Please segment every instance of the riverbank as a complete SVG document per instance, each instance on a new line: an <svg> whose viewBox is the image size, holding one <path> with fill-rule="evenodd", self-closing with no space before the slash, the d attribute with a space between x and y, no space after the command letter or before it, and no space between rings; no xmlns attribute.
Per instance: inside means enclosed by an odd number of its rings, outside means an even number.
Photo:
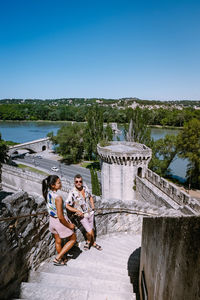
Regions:
<svg viewBox="0 0 200 300"><path fill-rule="evenodd" d="M63 123L88 123L86 122L80 122L73 120L74 121L66 120L59 120L55 121L51 120L0 120L0 122L7 122L12 123L10 122L21 123L30 123L34 122L39 123L52 123L56 124ZM183 127L171 126L154 125L147 125L147 127L152 128L169 129L175 129L175 130L179 129L183 129ZM120 126L123 126L124 124L125 123L121 123L113 122L116 123ZM112 121L111 123L113 123Z"/></svg>
<svg viewBox="0 0 200 300"><path fill-rule="evenodd" d="M183 127L169 126L155 125L147 125L148 128L156 128L165 129L180 130L178 129L182 130L183 128Z"/></svg>

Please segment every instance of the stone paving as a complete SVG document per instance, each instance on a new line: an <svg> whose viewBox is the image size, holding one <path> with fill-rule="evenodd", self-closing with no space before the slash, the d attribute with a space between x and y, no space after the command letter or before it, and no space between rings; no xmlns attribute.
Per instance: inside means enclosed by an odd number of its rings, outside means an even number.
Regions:
<svg viewBox="0 0 200 300"><path fill-rule="evenodd" d="M132 300L136 299L137 287L137 283L131 283L132 279L137 277L133 272L138 272L139 264L139 259L133 260L134 253L139 253L138 250L141 244L141 236L133 233L115 233L98 238L97 241L102 247L104 251L99 251L92 247L89 251L83 251L84 242L79 243L79 247L75 246L73 250L70 254L71 259L68 261L67 266L54 266L52 262L53 257L42 263L36 271L31 271L28 282L21 283L21 292L20 299L31 299L38 300L49 299L70 300L74 299L81 300ZM137 261L137 267L135 264Z"/></svg>

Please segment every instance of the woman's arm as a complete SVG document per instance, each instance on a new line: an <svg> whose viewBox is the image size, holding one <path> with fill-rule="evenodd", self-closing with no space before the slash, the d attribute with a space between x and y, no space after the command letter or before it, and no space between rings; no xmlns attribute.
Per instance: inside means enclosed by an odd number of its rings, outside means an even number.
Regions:
<svg viewBox="0 0 200 300"><path fill-rule="evenodd" d="M56 197L55 202L57 211L57 215L60 221L64 226L68 227L68 228L73 230L75 227L75 225L71 223L67 222L63 214L63 202L62 197L58 196L60 197Z"/></svg>

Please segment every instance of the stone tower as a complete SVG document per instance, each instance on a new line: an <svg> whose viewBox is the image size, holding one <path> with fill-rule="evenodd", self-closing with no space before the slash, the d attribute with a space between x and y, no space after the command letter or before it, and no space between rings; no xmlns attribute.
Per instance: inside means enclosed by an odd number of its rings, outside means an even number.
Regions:
<svg viewBox="0 0 200 300"><path fill-rule="evenodd" d="M97 146L97 150L101 160L101 172L102 194L102 199L109 201L118 200L129 202L132 200L136 200L136 193L134 189L135 183L135 179L136 175L144 177L150 160L152 155L152 150L145 145L133 142L109 142L109 145L102 147L98 144Z"/></svg>

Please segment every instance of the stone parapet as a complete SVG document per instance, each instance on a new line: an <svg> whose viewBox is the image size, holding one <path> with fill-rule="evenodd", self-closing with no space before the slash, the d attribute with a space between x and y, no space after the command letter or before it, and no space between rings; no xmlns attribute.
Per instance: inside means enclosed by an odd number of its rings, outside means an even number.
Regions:
<svg viewBox="0 0 200 300"><path fill-rule="evenodd" d="M10 190L16 191L21 190L25 191L29 193L36 193L40 195L42 194L42 189L41 185L42 181L46 176L45 176L41 174L18 168L10 165L4 164L3 163L2 172L2 183L3 187L9 187ZM70 188L72 188L73 185L74 184L65 178L62 178L62 192L63 190L65 197L68 193Z"/></svg>
<svg viewBox="0 0 200 300"><path fill-rule="evenodd" d="M146 175L146 179L152 183L177 203L182 206L184 205L188 205L193 209L199 212L200 212L200 202L196 199L192 198L190 195L185 192L180 190L176 185L161 177L160 176L149 169L147 169Z"/></svg>
<svg viewBox="0 0 200 300"><path fill-rule="evenodd" d="M142 144L130 142L109 142L109 145L102 147L98 144L97 146L97 150L99 155L102 160L108 163L111 163L121 165L137 165L141 163L146 164L150 161L152 154L152 153L151 149L146 146Z"/></svg>

